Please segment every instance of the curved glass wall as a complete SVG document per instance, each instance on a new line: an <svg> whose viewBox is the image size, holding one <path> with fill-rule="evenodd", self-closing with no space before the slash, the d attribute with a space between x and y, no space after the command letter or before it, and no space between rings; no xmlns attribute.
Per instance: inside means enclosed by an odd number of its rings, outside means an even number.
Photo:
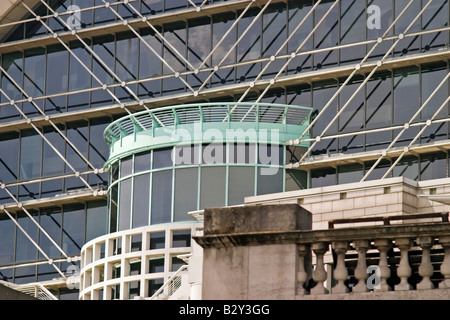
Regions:
<svg viewBox="0 0 450 320"><path fill-rule="evenodd" d="M212 207L219 207L243 204L245 197L279 192L307 187L307 175L303 172L285 169L285 164L299 158L307 145L285 146L284 141L301 133L309 121L311 108L272 104L232 103L212 103L175 106L138 113L115 121L105 131L105 139L110 145L110 157L107 163L110 169L109 201L110 211L110 233L147 225L195 220L187 212Z"/></svg>

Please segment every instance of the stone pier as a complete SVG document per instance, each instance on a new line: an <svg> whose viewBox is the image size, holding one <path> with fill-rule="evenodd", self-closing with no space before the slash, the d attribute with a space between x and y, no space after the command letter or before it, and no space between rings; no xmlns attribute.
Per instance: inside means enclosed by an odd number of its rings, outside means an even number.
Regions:
<svg viewBox="0 0 450 320"><path fill-rule="evenodd" d="M204 236L195 239L204 247L203 276L203 299L236 299L240 300L283 299L294 299L298 290L303 290L303 286L297 286L297 277L306 282L310 277L312 273L306 271L311 264L311 255L308 249L304 255L299 256L299 249L296 242L279 235L286 234L300 230L310 230L312 225L311 213L295 204L282 205L252 206L206 209L204 213ZM244 235L256 236L256 243L248 238Z"/></svg>

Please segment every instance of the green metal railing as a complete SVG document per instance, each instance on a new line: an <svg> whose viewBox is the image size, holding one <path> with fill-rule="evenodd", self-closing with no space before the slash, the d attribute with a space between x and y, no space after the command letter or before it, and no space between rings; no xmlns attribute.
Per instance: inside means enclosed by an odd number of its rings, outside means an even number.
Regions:
<svg viewBox="0 0 450 320"><path fill-rule="evenodd" d="M225 102L218 103L208 103L190 104L171 106L138 112L134 114L123 117L110 124L104 131L104 139L110 146L124 137L130 136L142 131L146 131L153 132L156 128L171 127L176 127L182 125L200 123L238 123L247 124L251 123L255 124L262 123L278 124L281 126L286 125L300 126L309 124L312 108L308 107L278 104L261 103Z"/></svg>

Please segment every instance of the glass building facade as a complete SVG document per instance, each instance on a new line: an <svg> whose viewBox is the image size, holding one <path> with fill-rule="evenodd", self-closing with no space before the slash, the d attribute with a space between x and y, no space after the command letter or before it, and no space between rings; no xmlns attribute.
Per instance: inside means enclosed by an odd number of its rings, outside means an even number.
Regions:
<svg viewBox="0 0 450 320"><path fill-rule="evenodd" d="M114 1L92 0L45 0L34 4L17 3L12 9L21 19L13 21L6 16L0 16L0 237L5 245L0 246L0 274L5 282L26 283L56 278L67 269L83 244L100 235L149 223L176 222L184 212L205 207L241 204L245 196L400 176L416 180L429 180L449 177L449 82L449 0L339 0L331 1L301 0L273 1L159 0ZM256 143L243 144L249 155L242 163L231 156L235 143L222 141L223 158L213 165L202 164L202 150L209 145L201 142L189 146L194 163L179 166L168 154L183 154L175 145L139 150L110 162L110 173L105 171L111 151L102 134L109 125L127 115L160 107L217 102L279 104L311 108L308 129L281 147L279 166L283 175L270 178L259 176L258 147ZM61 299L77 299L77 290L54 287L52 291ZM149 203L139 201L141 194L149 194ZM216 181L227 181L213 189L208 186ZM192 189L180 188L183 181L192 184ZM156 214L139 214L148 207ZM22 230L26 231L37 246L28 239Z"/></svg>

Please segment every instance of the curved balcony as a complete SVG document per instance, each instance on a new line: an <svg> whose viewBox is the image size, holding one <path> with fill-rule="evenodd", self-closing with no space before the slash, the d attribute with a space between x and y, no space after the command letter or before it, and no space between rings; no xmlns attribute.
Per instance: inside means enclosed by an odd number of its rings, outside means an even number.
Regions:
<svg viewBox="0 0 450 320"><path fill-rule="evenodd" d="M203 103L172 106L143 111L123 117L113 122L105 129L104 136L105 140L110 146L110 156L105 166L128 154L155 148L159 148L181 144L186 144L220 142L236 142L282 144L289 140L295 140L302 134L309 124L312 108L308 107L278 104L238 102L222 102L218 103Z"/></svg>
<svg viewBox="0 0 450 320"><path fill-rule="evenodd" d="M178 270L185 265L181 255L191 254L191 236L201 224L197 223L176 223L174 224L164 224L142 227L108 234L89 241L81 248L80 300L106 300L117 299L124 300L136 298L149 298Z"/></svg>

